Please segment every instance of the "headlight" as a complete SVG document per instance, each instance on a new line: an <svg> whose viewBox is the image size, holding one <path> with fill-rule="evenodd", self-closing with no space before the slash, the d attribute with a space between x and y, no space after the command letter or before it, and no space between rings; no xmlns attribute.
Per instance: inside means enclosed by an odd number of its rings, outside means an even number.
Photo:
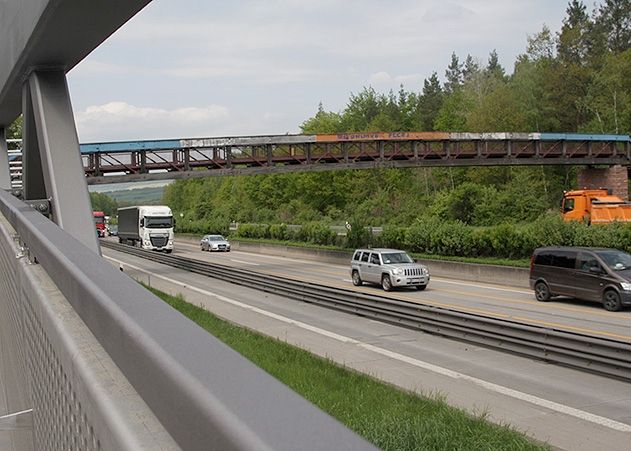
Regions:
<svg viewBox="0 0 631 451"><path fill-rule="evenodd" d="M401 268L397 268L393 270L393 274L398 275L402 275L404 272L405 271Z"/></svg>
<svg viewBox="0 0 631 451"><path fill-rule="evenodd" d="M631 283L620 283L621 286L624 291L631 291Z"/></svg>
<svg viewBox="0 0 631 451"><path fill-rule="evenodd" d="M427 268L425 267L423 267L422 270L422 274L425 275L429 275L429 272Z"/></svg>

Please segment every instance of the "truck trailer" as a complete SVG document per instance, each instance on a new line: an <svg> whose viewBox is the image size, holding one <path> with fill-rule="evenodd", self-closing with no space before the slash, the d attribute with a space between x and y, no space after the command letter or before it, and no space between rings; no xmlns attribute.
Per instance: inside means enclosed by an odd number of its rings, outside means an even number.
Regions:
<svg viewBox="0 0 631 451"><path fill-rule="evenodd" d="M135 246L150 250L164 251L167 253L172 253L174 237L173 230L174 222L172 212L170 208L166 206L133 206L133 207L118 208L118 233L119 243Z"/></svg>

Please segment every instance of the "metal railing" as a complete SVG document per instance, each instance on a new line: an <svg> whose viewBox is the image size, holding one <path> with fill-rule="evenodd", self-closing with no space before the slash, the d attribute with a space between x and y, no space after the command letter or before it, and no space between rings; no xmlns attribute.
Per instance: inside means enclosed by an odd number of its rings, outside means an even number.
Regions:
<svg viewBox="0 0 631 451"><path fill-rule="evenodd" d="M0 189L0 292L5 293L0 299L1 378L7 392L16 394L6 402L10 413L32 411L33 429L15 432L16 449L64 449L91 450L184 449L188 450L265 449L291 450L300 449L374 449L369 444L171 308L36 211Z"/></svg>

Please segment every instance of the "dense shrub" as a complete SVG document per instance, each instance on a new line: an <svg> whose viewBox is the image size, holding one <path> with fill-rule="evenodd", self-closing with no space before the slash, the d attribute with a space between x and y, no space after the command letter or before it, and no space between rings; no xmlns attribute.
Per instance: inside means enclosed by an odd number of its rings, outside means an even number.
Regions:
<svg viewBox="0 0 631 451"><path fill-rule="evenodd" d="M260 239L291 240L323 245L335 245L352 248L363 247L371 245L404 249L411 252L448 256L473 257L492 257L514 259L528 258L536 247L555 245L613 247L631 252L631 224L619 223L589 226L578 222L565 223L558 214L547 214L528 224L511 224L507 223L486 227L472 227L458 220L454 221L444 220L437 217L424 217L417 219L411 227L385 227L381 235L373 236L369 228L358 222L353 224L347 236L339 236L324 222L309 222L299 227L289 227L284 224L258 224L240 223L236 233L237 237ZM229 224L211 224L207 219L177 223L177 231L195 233L226 233Z"/></svg>
<svg viewBox="0 0 631 451"><path fill-rule="evenodd" d="M256 224L240 223L236 231L236 236L238 237L263 239L270 238L270 226L266 224Z"/></svg>
<svg viewBox="0 0 631 451"><path fill-rule="evenodd" d="M269 230L270 238L277 240L288 240L290 235L289 234L288 229L286 224L271 224Z"/></svg>
<svg viewBox="0 0 631 451"><path fill-rule="evenodd" d="M406 233L409 228L403 227L385 227L382 232L379 236L375 237L375 244L381 247L394 248L401 248L406 247Z"/></svg>
<svg viewBox="0 0 631 451"><path fill-rule="evenodd" d="M333 231L331 229L328 225L321 222L308 222L301 227L295 235L298 240L315 244L328 245L334 244L336 239L337 234Z"/></svg>
<svg viewBox="0 0 631 451"><path fill-rule="evenodd" d="M348 230L346 237L346 247L352 248L356 248L367 247L373 244L373 237L372 230L362 221L358 220L354 220L350 222L350 230Z"/></svg>

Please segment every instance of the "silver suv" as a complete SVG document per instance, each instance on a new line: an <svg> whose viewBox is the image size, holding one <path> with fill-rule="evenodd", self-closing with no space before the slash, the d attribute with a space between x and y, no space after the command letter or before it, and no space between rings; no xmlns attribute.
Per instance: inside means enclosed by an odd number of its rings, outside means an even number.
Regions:
<svg viewBox="0 0 631 451"><path fill-rule="evenodd" d="M404 251L392 249L375 248L377 249L359 249L354 252L351 262L351 275L353 284L358 287L364 282L380 284L386 292L396 287L405 287L412 286L419 290L424 290L428 285L430 278L429 271L424 265L418 264Z"/></svg>

